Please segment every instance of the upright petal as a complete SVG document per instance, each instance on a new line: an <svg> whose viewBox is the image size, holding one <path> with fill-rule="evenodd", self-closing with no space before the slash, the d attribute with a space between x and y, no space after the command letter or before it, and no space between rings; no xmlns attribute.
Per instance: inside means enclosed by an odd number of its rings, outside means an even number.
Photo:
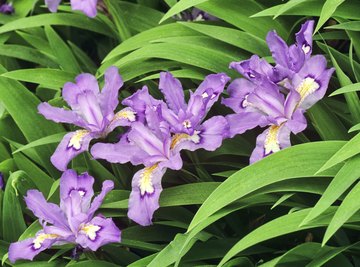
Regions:
<svg viewBox="0 0 360 267"><path fill-rule="evenodd" d="M26 195L25 200L27 206L40 221L44 221L53 225L65 228L66 230L67 226L65 215L61 209L57 205L52 203L48 203L45 199L42 193L37 190L29 190Z"/></svg>
<svg viewBox="0 0 360 267"><path fill-rule="evenodd" d="M96 196L91 204L91 206L87 213L89 219L91 219L96 211L99 209L105 197L114 187L114 182L110 180L107 180L103 182L102 189L101 193L97 196Z"/></svg>
<svg viewBox="0 0 360 267"><path fill-rule="evenodd" d="M129 205L128 216L130 219L143 226L147 226L152 224L152 218L154 213L159 207L159 198L162 191L161 180L166 170L165 168L160 168L156 165L143 169L137 172L134 176L132 182L132 190L129 199Z"/></svg>
<svg viewBox="0 0 360 267"><path fill-rule="evenodd" d="M290 139L290 131L285 125L275 126L277 125L272 125L261 134L257 138L256 147L252 153L250 159L250 164L252 164L271 154L275 153L287 147L291 146Z"/></svg>
<svg viewBox="0 0 360 267"><path fill-rule="evenodd" d="M8 254L10 262L14 263L18 260L24 259L27 260L33 260L33 258L41 252L51 247L54 243L58 241L58 236L54 234L46 234L41 231L37 233L35 238L31 238L16 242L10 245Z"/></svg>
<svg viewBox="0 0 360 267"><path fill-rule="evenodd" d="M268 45L272 54L272 56L276 63L284 67L285 67L289 66L289 62L288 47L284 40L278 36L276 32L274 31L270 31L267 36L266 39Z"/></svg>
<svg viewBox="0 0 360 267"><path fill-rule="evenodd" d="M65 171L69 162L75 157L83 152L88 150L89 144L93 137L92 136L89 131L83 130L79 130L77 131L68 133L64 137L51 157L51 162L58 170Z"/></svg>
<svg viewBox="0 0 360 267"><path fill-rule="evenodd" d="M86 91L80 94L79 93L77 100L79 105L79 109L77 111L84 119L87 123L87 128L88 128L92 131L103 131L105 125L104 124L104 117L101 110L98 100L97 96L91 91Z"/></svg>
<svg viewBox="0 0 360 267"><path fill-rule="evenodd" d="M186 104L185 102L183 89L181 84L179 80L175 78L174 78L172 74L168 72L161 72L160 75L159 88L163 94L168 105L170 109L171 109L176 113L178 113L180 109L185 110L186 108Z"/></svg>
<svg viewBox="0 0 360 267"><path fill-rule="evenodd" d="M101 92L100 97L100 104L102 112L104 116L111 120L114 112L119 103L118 97L119 89L123 86L123 82L122 77L119 75L118 68L113 66L107 69L105 73L105 84ZM111 115L111 118L108 116Z"/></svg>
<svg viewBox="0 0 360 267"><path fill-rule="evenodd" d="M89 222L80 226L80 229L76 239L76 243L80 244L84 248L88 248L95 251L102 246L111 243L116 243L121 241L121 232L115 224L111 218L105 219L107 218L96 216Z"/></svg>
<svg viewBox="0 0 360 267"><path fill-rule="evenodd" d="M46 118L46 119L51 120L58 123L68 123L76 125L80 127L84 127L85 125L84 121L83 120L79 115L72 111L63 109L63 108L52 107L52 106L45 102L38 105L38 112Z"/></svg>
<svg viewBox="0 0 360 267"><path fill-rule="evenodd" d="M53 12L57 12L58 7L61 1L62 0L45 0L45 3L50 11Z"/></svg>
<svg viewBox="0 0 360 267"><path fill-rule="evenodd" d="M204 81L202 82L194 93L195 97L197 95L201 96L205 99L209 99L207 100L205 109L207 113L209 110L218 99L223 91L225 86L228 82L231 79L224 73L220 73L216 74L211 74L205 77Z"/></svg>
<svg viewBox="0 0 360 267"><path fill-rule="evenodd" d="M306 57L309 58L312 52L312 42L313 42L312 38L314 27L314 22L313 20L309 20L302 24L300 31L297 33L296 34L296 40L297 44L303 51Z"/></svg>
<svg viewBox="0 0 360 267"><path fill-rule="evenodd" d="M62 201L71 196L72 193L75 192L79 194L81 202L82 210L84 213L89 209L91 200L94 194L93 187L94 182L94 178L87 173L82 173L84 174L77 175L76 171L72 170L66 170L62 175L60 179L60 194L61 204L62 206Z"/></svg>
<svg viewBox="0 0 360 267"><path fill-rule="evenodd" d="M71 0L71 6L73 10L77 10L81 11L86 15L91 18L92 18L96 17L97 13L97 1L99 0Z"/></svg>

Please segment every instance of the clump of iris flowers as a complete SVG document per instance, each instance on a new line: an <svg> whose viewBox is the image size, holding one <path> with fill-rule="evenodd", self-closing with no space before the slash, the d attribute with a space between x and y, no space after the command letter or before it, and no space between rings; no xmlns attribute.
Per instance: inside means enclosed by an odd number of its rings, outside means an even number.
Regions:
<svg viewBox="0 0 360 267"><path fill-rule="evenodd" d="M94 198L93 183L94 185L94 178L88 174L84 173L78 176L76 172L72 170L66 170L60 179L60 206L47 202L42 193L37 190L29 190L25 199L26 205L38 219L43 229L36 233L35 237L12 243L9 248L9 258L12 263L20 259L32 260L38 254L54 245L73 244L82 248L95 251L100 247L106 244L114 242L120 242L121 232L111 218L106 218L99 214L95 215L107 193L113 189L114 185L112 181L108 180L103 183L102 190L100 194Z"/></svg>
<svg viewBox="0 0 360 267"><path fill-rule="evenodd" d="M296 134L308 127L304 112L325 96L329 81L334 69L327 69L327 62L324 56L320 55L311 56L312 50L312 37L314 21L306 21L296 35L296 43L288 47L284 40L279 37L274 30L267 34L267 42L276 64L274 68L265 60L255 55L248 60L230 63L230 67L239 72L244 78L234 80L228 87L229 98L223 99L222 103L233 109L236 113L227 116L230 127L230 137L256 127L267 127L265 131L257 137L256 147L250 158L251 164L269 155L287 147L291 146L290 139L291 132Z"/></svg>
<svg viewBox="0 0 360 267"><path fill-rule="evenodd" d="M106 144L96 143L91 150L91 154L96 158L106 159L110 162L117 163L131 162L134 166L141 164L146 167L138 171L134 176L132 182L132 190L129 200L129 209L128 214L129 218L142 225L151 225L153 214L159 207L159 199L162 189L161 180L167 168L175 170L181 169L183 164L180 154L181 149L193 151L202 148L209 151L213 151L221 146L223 139L230 134L227 120L222 116L216 116L206 119L209 110L219 97L230 78L224 74L214 74L207 76L194 93L190 92L190 97L188 103L185 102L184 92L181 83L170 74L163 72L160 76L159 87L165 98L165 102L161 100L157 100L150 96L146 87L121 102L136 112L139 120L131 125L130 130L122 136L120 142L113 144Z"/></svg>

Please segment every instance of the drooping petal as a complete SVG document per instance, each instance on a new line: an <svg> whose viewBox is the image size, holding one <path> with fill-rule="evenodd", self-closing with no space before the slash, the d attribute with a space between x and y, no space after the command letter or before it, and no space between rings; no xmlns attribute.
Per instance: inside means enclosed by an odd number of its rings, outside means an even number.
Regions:
<svg viewBox="0 0 360 267"><path fill-rule="evenodd" d="M82 173L84 174L77 175L76 171L72 170L66 170L62 175L60 179L60 191L61 207L63 203L66 198L70 197L73 192L75 192L79 194L81 202L81 208L84 213L89 209L91 200L94 194L93 187L94 182L94 178L87 173Z"/></svg>
<svg viewBox="0 0 360 267"><path fill-rule="evenodd" d="M105 133L107 134L113 131L116 127L121 126L130 126L133 121L134 123L137 119L137 116L135 111L129 107L127 108L125 108L117 112L113 117L106 128Z"/></svg>
<svg viewBox="0 0 360 267"><path fill-rule="evenodd" d="M227 84L230 79L225 73L219 73L217 74L211 74L205 77L204 81L201 83L194 93L195 96L198 95L205 99L209 98L207 102L206 100L206 105L205 109L207 113L209 110L218 99L224 90L225 85Z"/></svg>
<svg viewBox="0 0 360 267"><path fill-rule="evenodd" d="M57 12L58 7L61 1L62 0L45 0L45 3L48 8L51 12Z"/></svg>
<svg viewBox="0 0 360 267"><path fill-rule="evenodd" d="M314 22L313 20L309 20L302 24L300 31L295 35L297 44L303 51L306 57L309 58L312 52L312 42L313 42L312 38L314 27Z"/></svg>
<svg viewBox="0 0 360 267"><path fill-rule="evenodd" d="M110 217L108 219L98 216L96 216L89 222L80 226L80 230L76 239L76 243L80 244L84 248L89 248L90 250L95 251L100 247L107 244L112 243L116 243L121 241L121 232Z"/></svg>
<svg viewBox="0 0 360 267"><path fill-rule="evenodd" d="M172 74L168 72L161 72L160 75L159 88L163 94L165 98L166 102L170 109L177 113L178 113L180 109L185 110L186 108L186 104L185 102L183 89L181 84L179 80L175 78L174 78Z"/></svg>
<svg viewBox="0 0 360 267"><path fill-rule="evenodd" d="M61 209L57 205L52 203L48 203L45 199L42 193L37 190L28 190L25 199L26 204L28 209L30 209L33 213L40 221L44 221L53 225L65 228L66 230L67 226L65 215Z"/></svg>
<svg viewBox="0 0 360 267"><path fill-rule="evenodd" d="M83 130L79 130L77 131L68 133L64 137L51 157L51 162L58 170L65 171L69 162L75 157L83 152L88 150L89 144L93 137L92 136L89 131Z"/></svg>
<svg viewBox="0 0 360 267"><path fill-rule="evenodd" d="M99 0L71 0L71 4L72 10L78 10L82 12L87 16L91 18L92 18L96 17L97 13L97 1Z"/></svg>
<svg viewBox="0 0 360 267"><path fill-rule="evenodd" d="M295 134L297 134L305 130L307 126L307 121L304 115L304 110L298 108L293 114L291 119L286 122L286 124L285 124L288 129Z"/></svg>
<svg viewBox="0 0 360 267"><path fill-rule="evenodd" d="M46 234L42 231L37 233L35 238L31 238L16 242L11 244L9 248L9 252L8 254L10 262L14 263L18 260L24 259L25 260L33 260L33 258L41 252L49 248L58 240L58 236L53 234Z"/></svg>
<svg viewBox="0 0 360 267"><path fill-rule="evenodd" d="M139 164L143 161L137 162L136 159L141 158L144 154L141 149L132 143L127 140L127 135L123 135L119 142L115 144L96 143L91 149L91 155L96 159L104 159L112 163L120 163L125 164L123 163L131 162L135 165Z"/></svg>
<svg viewBox="0 0 360 267"><path fill-rule="evenodd" d="M101 92L100 97L100 106L104 117L107 117L110 121L112 118L112 116L115 110L119 103L118 98L119 89L123 86L123 82L122 78L119 74L118 69L117 67L111 66L106 70L105 75L105 84Z"/></svg>
<svg viewBox="0 0 360 267"><path fill-rule="evenodd" d="M259 126L264 123L265 117L262 115L258 113L254 112L243 112L245 113L233 114L227 115L226 118L228 122L229 126L229 134L228 138L233 138L236 134L241 134L258 126Z"/></svg>
<svg viewBox="0 0 360 267"><path fill-rule="evenodd" d="M257 138L256 143L256 147L252 153L250 159L250 164L252 164L271 154L275 153L287 147L291 146L290 139L290 130L284 125L278 126L272 125L261 134Z"/></svg>
<svg viewBox="0 0 360 267"><path fill-rule="evenodd" d="M154 212L159 208L159 198L162 191L161 180L166 170L165 168L160 168L156 165L143 169L137 172L134 176L132 182L132 190L129 199L129 205L128 216L130 219L143 226L147 226L152 224L152 220Z"/></svg>
<svg viewBox="0 0 360 267"><path fill-rule="evenodd" d="M79 115L74 112L70 110L66 110L62 108L60 108L54 107L45 102L38 105L38 112L46 118L46 119L51 120L58 123L67 123L74 124L80 127L84 127L86 125L85 124L83 120Z"/></svg>
<svg viewBox="0 0 360 267"><path fill-rule="evenodd" d="M88 217L89 218L91 219L96 211L99 209L105 197L114 187L114 182L110 180L105 180L102 185L102 189L99 195L95 197L91 204L90 208L87 213Z"/></svg>

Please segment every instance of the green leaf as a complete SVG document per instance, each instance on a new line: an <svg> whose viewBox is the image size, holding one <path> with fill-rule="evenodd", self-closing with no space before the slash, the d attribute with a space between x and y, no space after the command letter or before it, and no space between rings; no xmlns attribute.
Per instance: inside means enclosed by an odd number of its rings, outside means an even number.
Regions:
<svg viewBox="0 0 360 267"><path fill-rule="evenodd" d="M360 168L358 168L360 161L360 156L356 156L348 160L345 164L336 175L327 188L320 199L316 204L310 211L309 213L301 224L302 225L306 224L318 216L332 205L360 176Z"/></svg>
<svg viewBox="0 0 360 267"><path fill-rule="evenodd" d="M339 229L348 221L352 219L351 218L360 208L359 204L360 190L360 182L358 182L355 186L347 195L337 210L330 223L325 233L322 243L322 245L326 244L331 237Z"/></svg>
<svg viewBox="0 0 360 267"><path fill-rule="evenodd" d="M173 6L170 9L163 17L160 21L159 23L161 23L167 19L187 9L197 5L205 2L210 0L180 0Z"/></svg>
<svg viewBox="0 0 360 267"><path fill-rule="evenodd" d="M314 33L316 33L326 22L334 13L336 11L337 7L341 5L345 0L326 0L326 1L323 6L320 15L319 20L316 26Z"/></svg>
<svg viewBox="0 0 360 267"><path fill-rule="evenodd" d="M15 184L19 182L25 174L23 171L18 171L11 174L8 180L4 195L3 204L2 217L3 215L2 221L3 237L5 241L12 242L17 241L21 234L25 231L26 227L22 212L21 206L19 202L18 193L15 188Z"/></svg>
<svg viewBox="0 0 360 267"><path fill-rule="evenodd" d="M273 19L275 19L279 16L285 13L289 10L299 5L300 4L304 3L310 0L291 0L282 5L281 6L278 10L276 14L275 14Z"/></svg>
<svg viewBox="0 0 360 267"><path fill-rule="evenodd" d="M1 76L12 79L20 81L35 83L40 84L45 87L53 89L58 90L63 87L66 82L74 80L76 74L67 72L62 70L54 69L37 68L35 69L23 69L7 72L2 74Z"/></svg>
<svg viewBox="0 0 360 267"><path fill-rule="evenodd" d="M352 92L360 91L360 83L357 83L353 84L349 84L344 86L339 89L338 89L329 95L329 96L333 96L347 93Z"/></svg>

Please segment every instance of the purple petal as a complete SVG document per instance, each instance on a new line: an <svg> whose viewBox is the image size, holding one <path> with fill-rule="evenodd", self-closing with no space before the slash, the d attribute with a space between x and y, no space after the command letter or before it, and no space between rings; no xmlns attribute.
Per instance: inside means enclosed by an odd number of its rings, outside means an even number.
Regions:
<svg viewBox="0 0 360 267"><path fill-rule="evenodd" d="M51 162L58 170L65 171L69 162L75 157L83 152L88 150L89 144L93 137L91 135L88 131L84 130L80 130L66 134L51 157Z"/></svg>
<svg viewBox="0 0 360 267"><path fill-rule="evenodd" d="M105 73L105 84L101 92L100 97L100 104L104 117L108 117L109 115L113 115L114 110L115 110L119 103L118 98L119 89L123 86L123 81L120 75L119 76L118 68L113 66L107 69ZM113 118L108 118L109 120Z"/></svg>
<svg viewBox="0 0 360 267"><path fill-rule="evenodd" d="M94 182L94 178L87 173L82 173L84 174L79 175L73 170L66 170L62 175L60 179L60 200L64 200L69 197L70 197L73 192L79 194L81 201L82 211L85 212L90 208L90 203L92 198L94 194L93 187Z"/></svg>
<svg viewBox="0 0 360 267"><path fill-rule="evenodd" d="M119 111L114 115L112 119L107 126L105 130L106 135L107 134L111 132L116 128L120 126L130 126L133 121L134 123L137 119L137 116L135 111L128 107L129 108L125 108Z"/></svg>
<svg viewBox="0 0 360 267"><path fill-rule="evenodd" d="M78 102L77 101L78 95L87 91L90 91L94 93L94 95L98 95L99 93L99 86L95 76L92 75L87 73L85 73L78 75L75 79L75 83L73 83L69 82L65 84L62 91L62 95L65 101L74 109L78 106Z"/></svg>
<svg viewBox="0 0 360 267"><path fill-rule="evenodd" d="M307 126L307 121L304 115L304 110L300 109L297 109L292 116L292 119L288 120L285 125L289 130L295 134L296 134L305 130Z"/></svg>
<svg viewBox="0 0 360 267"><path fill-rule="evenodd" d="M52 106L45 102L38 105L38 112L46 118L46 119L51 120L58 123L67 123L74 124L80 127L84 127L85 124L83 120L79 115L72 111L63 109L63 108L52 107Z"/></svg>
<svg viewBox="0 0 360 267"><path fill-rule="evenodd" d="M100 106L98 102L98 97L91 91L86 91L86 92L79 94L77 99L79 106L79 111L88 124L88 128L95 131L98 130L98 131L102 131L105 125L104 124L104 119Z"/></svg>
<svg viewBox="0 0 360 267"><path fill-rule="evenodd" d="M25 199L26 204L28 209L30 209L36 217L38 217L40 221L45 221L56 226L67 228L67 225L65 215L61 209L56 205L52 203L48 203L45 199L42 193L37 190L28 190Z"/></svg>
<svg viewBox="0 0 360 267"><path fill-rule="evenodd" d="M105 197L114 187L114 182L110 180L107 180L103 182L102 186L102 190L100 194L94 198L90 208L87 213L88 214L88 218L92 218L94 214L100 207Z"/></svg>
<svg viewBox="0 0 360 267"><path fill-rule="evenodd" d="M115 224L111 218L107 219L99 216L95 216L92 220L81 227L78 235L76 239L76 243L80 244L84 248L88 248L95 251L102 246L111 243L117 243L121 241L121 232Z"/></svg>
<svg viewBox="0 0 360 267"><path fill-rule="evenodd" d="M136 158L140 158L144 154L141 149L132 143L127 140L127 135L123 135L123 136L119 142L115 144L111 144L97 143L91 148L91 152L92 156L96 159L104 159L112 163L121 163L123 164L131 161L135 165L139 164L143 161L136 162Z"/></svg>
<svg viewBox="0 0 360 267"><path fill-rule="evenodd" d="M152 224L152 218L154 213L159 207L159 198L162 191L161 180L166 170L166 169L153 166L141 170L136 173L133 178L132 185L132 190L129 199L129 205L128 216L130 219L143 226L147 226Z"/></svg>
<svg viewBox="0 0 360 267"><path fill-rule="evenodd" d="M284 67L289 66L288 46L287 45L283 39L279 37L275 31L270 31L267 36L266 39L267 42L269 47L272 54L272 56L276 63Z"/></svg>
<svg viewBox="0 0 360 267"><path fill-rule="evenodd" d="M3 3L2 5L1 3L0 9L0 13L7 14L9 15L14 13L14 11L15 11L13 6L12 3L6 4L8 3Z"/></svg>
<svg viewBox="0 0 360 267"><path fill-rule="evenodd" d="M186 108L186 104L184 98L184 94L182 86L179 80L175 78L174 78L172 74L168 72L161 72L160 75L159 88L163 94L165 98L166 102L170 109L177 113L178 113L180 109L185 110Z"/></svg>
<svg viewBox="0 0 360 267"><path fill-rule="evenodd" d="M235 135L244 133L245 132L258 126L265 120L264 116L258 113L250 112L243 112L245 113L235 114L231 114L226 116L230 129L229 130L229 134L228 138L233 138Z"/></svg>
<svg viewBox="0 0 360 267"><path fill-rule="evenodd" d="M252 164L271 154L275 153L287 147L291 146L290 139L290 131L287 127L283 125L282 126L278 126L272 125L261 134L257 138L256 147L252 153L250 159L250 164Z"/></svg>
<svg viewBox="0 0 360 267"><path fill-rule="evenodd" d="M45 3L50 11L53 12L57 12L57 9L61 1L62 0L45 0Z"/></svg>
<svg viewBox="0 0 360 267"><path fill-rule="evenodd" d="M302 25L300 30L297 34L296 32L296 40L297 44L303 51L307 58L309 58L312 52L312 42L313 42L312 38L314 27L314 21L312 20L308 21L307 21L303 24Z"/></svg>
<svg viewBox="0 0 360 267"><path fill-rule="evenodd" d="M206 111L207 113L212 106L218 99L220 95L224 90L225 85L227 84L230 79L225 73L220 73L218 74L213 74L206 76L203 82L202 82L194 93L194 95L198 95L205 99L209 98L208 99L206 106Z"/></svg>
<svg viewBox="0 0 360 267"><path fill-rule="evenodd" d="M37 233L36 238L27 239L13 243L10 245L8 254L10 262L14 263L18 260L24 259L27 260L33 260L33 258L41 252L49 248L58 240L56 236L51 234L46 234L41 231Z"/></svg>
<svg viewBox="0 0 360 267"><path fill-rule="evenodd" d="M77 10L81 11L86 15L91 18L92 18L96 17L97 13L97 1L99 0L71 0L71 4L72 10Z"/></svg>

